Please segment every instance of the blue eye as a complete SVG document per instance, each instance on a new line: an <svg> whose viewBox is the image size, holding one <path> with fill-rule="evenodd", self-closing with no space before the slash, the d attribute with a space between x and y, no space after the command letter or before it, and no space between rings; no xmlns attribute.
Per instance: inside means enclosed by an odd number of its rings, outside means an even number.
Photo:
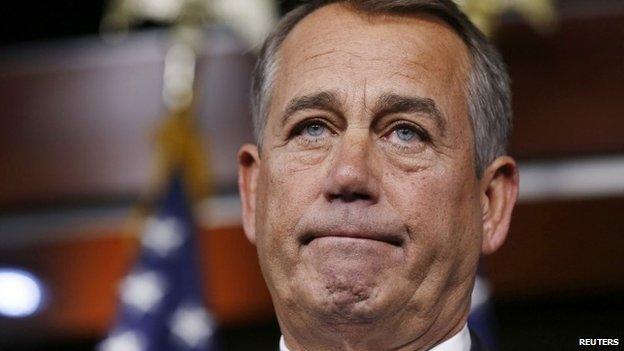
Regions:
<svg viewBox="0 0 624 351"><path fill-rule="evenodd" d="M413 129L409 128L402 127L395 130L395 132L397 136L401 141L408 142L412 140L416 135L416 133Z"/></svg>
<svg viewBox="0 0 624 351"><path fill-rule="evenodd" d="M311 123L305 127L305 130L308 135L315 137L321 136L325 130L325 126L319 123Z"/></svg>
<svg viewBox="0 0 624 351"><path fill-rule="evenodd" d="M419 126L412 123L401 122L395 124L390 127L388 132L384 135L384 139L396 146L409 147L414 147L418 145L423 145L423 143L432 141L427 131Z"/></svg>

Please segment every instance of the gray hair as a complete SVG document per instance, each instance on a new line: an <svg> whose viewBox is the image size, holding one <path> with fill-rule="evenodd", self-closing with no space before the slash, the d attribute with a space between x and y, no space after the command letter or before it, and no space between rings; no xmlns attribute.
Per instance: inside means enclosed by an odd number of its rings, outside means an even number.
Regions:
<svg viewBox="0 0 624 351"><path fill-rule="evenodd" d="M332 3L343 3L365 13L374 14L408 15L424 13L432 15L444 21L460 36L469 49L472 61L472 67L470 71L466 89L468 111L471 118L474 135L475 163L477 176L481 176L486 167L497 157L505 154L512 123L510 83L506 68L498 51L451 0L311 0L299 6L282 18L275 29L264 42L254 72L252 84L252 110L255 138L259 146L262 142L262 132L266 124L275 75L278 68L277 52L288 34L301 20L319 8Z"/></svg>

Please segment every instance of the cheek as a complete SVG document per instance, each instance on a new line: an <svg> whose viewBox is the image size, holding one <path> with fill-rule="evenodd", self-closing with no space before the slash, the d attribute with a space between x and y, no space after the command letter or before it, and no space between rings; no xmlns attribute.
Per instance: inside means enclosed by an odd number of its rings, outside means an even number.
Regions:
<svg viewBox="0 0 624 351"><path fill-rule="evenodd" d="M299 244L295 236L297 224L318 196L319 192L317 180L323 178L318 176L318 170L314 171L308 167L302 167L300 163L292 162L283 155L273 155L264 159L260 170L258 190L256 224L256 245L261 268L269 289L283 299L288 300L292 293L292 286L299 262Z"/></svg>
<svg viewBox="0 0 624 351"><path fill-rule="evenodd" d="M431 167L417 173L385 172L385 191L389 202L396 212L400 214L409 229L413 243L411 254L413 259L420 260L428 258L436 260L459 254L463 250L472 248L479 239L480 235L480 218L475 208L478 209L478 185L476 181L466 180L471 178L452 169L447 169Z"/></svg>
<svg viewBox="0 0 624 351"><path fill-rule="evenodd" d="M297 223L312 203L318 198L320 191L320 184L318 180L322 179L318 165L312 166L298 162L297 155L286 153L266 158L261 171L260 181L259 202L262 202L263 211L256 217L265 222L257 222L258 228L262 228L262 235L265 241L270 242L279 247L288 247L292 244L284 245L284 242L291 241Z"/></svg>

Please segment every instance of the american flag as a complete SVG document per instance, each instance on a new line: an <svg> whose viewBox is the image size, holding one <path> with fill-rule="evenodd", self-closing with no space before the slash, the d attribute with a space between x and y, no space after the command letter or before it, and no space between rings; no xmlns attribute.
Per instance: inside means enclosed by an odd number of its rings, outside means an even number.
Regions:
<svg viewBox="0 0 624 351"><path fill-rule="evenodd" d="M173 176L168 188L153 217L148 219L141 237L141 249L138 259L128 274L119 285L120 307L116 322L106 339L98 345L98 351L217 351L214 318L204 306L201 289L195 231L190 202L187 196L180 176Z"/></svg>

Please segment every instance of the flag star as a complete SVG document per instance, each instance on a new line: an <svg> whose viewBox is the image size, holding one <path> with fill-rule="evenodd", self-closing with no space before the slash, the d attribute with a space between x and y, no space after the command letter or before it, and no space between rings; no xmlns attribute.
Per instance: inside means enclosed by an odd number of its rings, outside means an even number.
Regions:
<svg viewBox="0 0 624 351"><path fill-rule="evenodd" d="M189 347L195 348L199 346L214 334L214 321L211 315L206 312L201 306L197 305L179 307L175 312L170 323L172 333Z"/></svg>
<svg viewBox="0 0 624 351"><path fill-rule="evenodd" d="M144 271L146 272L133 273L124 279L121 286L121 300L127 305L143 313L151 311L162 299L165 293L166 283L161 275L150 271Z"/></svg>
<svg viewBox="0 0 624 351"><path fill-rule="evenodd" d="M141 351L145 350L144 340L136 333L132 331L126 331L122 333L118 333L110 336L101 343L99 347L99 351Z"/></svg>
<svg viewBox="0 0 624 351"><path fill-rule="evenodd" d="M176 219L172 218L165 218L161 219L151 218L147 221L146 230L142 238L142 245L164 258L174 250L181 246L183 242L182 229Z"/></svg>

